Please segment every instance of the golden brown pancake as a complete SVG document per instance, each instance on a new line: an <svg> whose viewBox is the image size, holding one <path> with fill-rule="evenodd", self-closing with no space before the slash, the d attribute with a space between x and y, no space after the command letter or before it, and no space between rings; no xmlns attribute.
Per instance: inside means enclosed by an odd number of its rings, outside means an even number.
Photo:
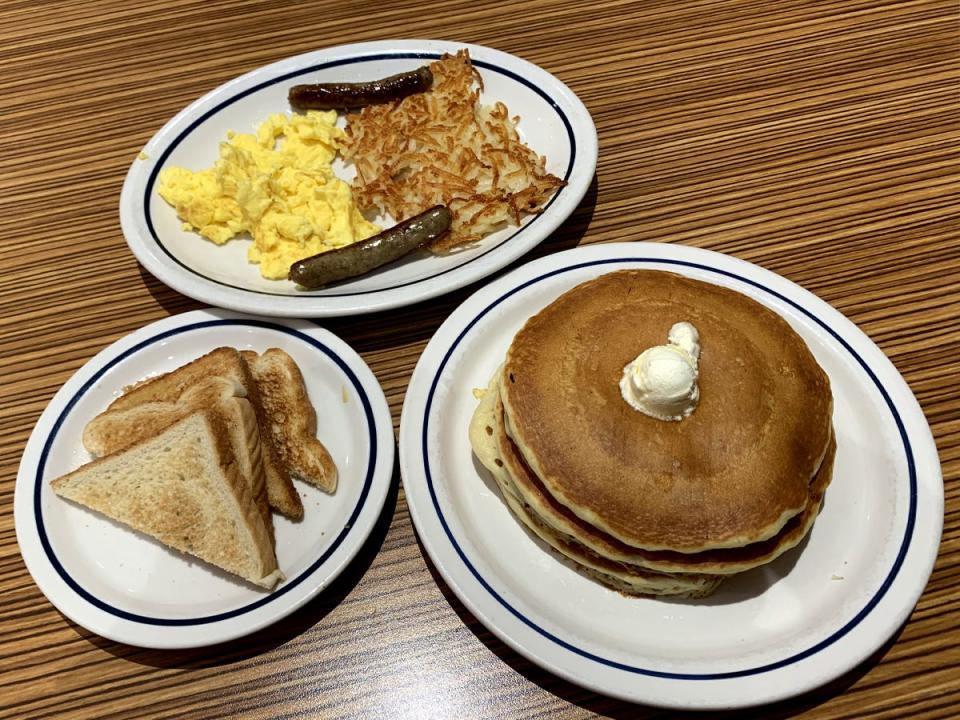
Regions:
<svg viewBox="0 0 960 720"><path fill-rule="evenodd" d="M766 540L736 548L713 549L697 553L683 553L672 551L650 551L631 547L589 525L547 493L502 428L503 407L499 397L499 377L495 377L488 391L495 400L492 409L486 409L484 429L491 428L499 459L509 479L508 490L539 520L566 539L577 542L599 556L611 561L665 573L685 573L734 574L768 563L796 545L804 538L819 513L825 491L832 477L833 461L836 445L832 435L824 457L810 485L810 500L804 510L791 518L777 535Z"/></svg>
<svg viewBox="0 0 960 720"><path fill-rule="evenodd" d="M481 402L480 409L474 416L470 429L470 440L476 456L489 471L496 482L509 509L531 532L545 542L556 554L582 572L610 587L630 595L657 596L702 597L711 593L722 580L722 576L699 574L670 575L612 561L599 555L575 540L558 532L541 520L517 494L511 482L504 463L498 454L494 433L486 422L497 395L491 391Z"/></svg>
<svg viewBox="0 0 960 720"><path fill-rule="evenodd" d="M493 474L501 488L504 498L512 512L536 535L550 546L555 553L572 564L576 569L617 590L631 595L654 596L703 597L712 593L723 580L723 576L702 574L663 574L613 562L596 554L577 542L556 532L532 513L529 507L505 490L499 474Z"/></svg>
<svg viewBox="0 0 960 720"><path fill-rule="evenodd" d="M584 522L632 548L683 553L744 546L773 538L813 501L810 481L823 460L831 435L832 399L828 379L803 341L780 316L750 298L726 288L661 271L627 270L607 274L575 287L528 320L511 344L501 378L505 431L546 493ZM633 409L620 396L619 382L624 366L649 347L665 343L670 326L679 321L691 322L700 333L699 406L681 422L658 421Z"/></svg>

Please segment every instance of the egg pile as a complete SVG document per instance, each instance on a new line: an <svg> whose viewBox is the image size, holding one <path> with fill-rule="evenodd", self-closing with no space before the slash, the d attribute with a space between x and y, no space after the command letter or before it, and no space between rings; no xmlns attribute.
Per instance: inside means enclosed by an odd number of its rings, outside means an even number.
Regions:
<svg viewBox="0 0 960 720"><path fill-rule="evenodd" d="M291 116L273 114L257 127L255 134L229 133L226 141L220 144L219 157L212 168L194 171L178 167L166 168L160 175L158 189L160 196L175 208L187 231L195 231L218 245L248 233L253 241L248 251L248 261L258 264L262 276L269 279L286 279L291 264L306 257L368 238L381 230L362 216L353 200L350 185L334 175L332 165L344 132L335 126L336 111L309 111Z"/></svg>

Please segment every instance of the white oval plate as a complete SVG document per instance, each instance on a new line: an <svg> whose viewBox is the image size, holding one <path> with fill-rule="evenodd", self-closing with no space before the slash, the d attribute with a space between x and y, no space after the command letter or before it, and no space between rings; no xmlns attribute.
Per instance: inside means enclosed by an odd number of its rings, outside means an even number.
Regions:
<svg viewBox="0 0 960 720"><path fill-rule="evenodd" d="M256 314L295 317L319 317L366 313L411 304L452 290L475 281L507 265L549 236L576 208L592 181L597 159L597 132L587 109L567 86L535 65L504 52L476 45L430 40L395 40L346 45L297 56L257 69L227 83L194 102L165 125L145 146L143 158L134 161L127 175L120 198L121 226L128 244L140 263L161 281L181 293L213 305ZM519 132L526 143L547 159L546 169L568 183L557 191L542 213L527 217L520 228L510 227L488 236L474 248L442 256L417 254L358 278L316 291L299 290L291 281L265 280L245 256L251 240L233 240L220 247L182 228L174 210L154 192L158 173L167 166L180 166L195 170L211 166L228 131L250 132L272 112L291 112L286 93L296 83L370 80L405 71L466 47L484 82L483 102L504 101L512 115L520 115ZM334 170L348 180L353 174L338 158Z"/></svg>
<svg viewBox="0 0 960 720"><path fill-rule="evenodd" d="M820 299L778 275L748 263L713 252L668 244L629 243L587 246L560 253L526 264L475 293L445 321L425 350L410 381L401 419L400 462L407 501L421 540L444 579L475 616L507 644L542 667L590 689L622 699L673 708L720 709L768 703L809 690L849 670L882 645L908 617L932 570L943 522L943 488L938 457L928 425L908 386L882 352L848 320ZM777 311L802 335L832 380L838 448L833 481L808 541L771 564L728 580L707 600L670 601L627 597L593 582L562 563L511 516L490 479L472 456L466 429L477 402L471 390L484 387L525 319L577 284L612 270L635 267L669 270L741 291Z"/></svg>
<svg viewBox="0 0 960 720"><path fill-rule="evenodd" d="M205 646L246 635L287 616L326 588L358 552L378 519L391 482L395 447L390 411L378 381L360 357L339 338L307 321L267 321L221 310L203 310L174 316L147 326L112 344L89 361L61 388L40 417L22 457L15 488L15 527L23 559L39 588L64 615L90 631L119 642L154 648L181 648ZM300 366L310 398L318 412L318 436L332 454L339 471L339 486L332 496L304 483L295 482L304 504L304 518L298 524L274 514L278 565L287 577L273 592L262 591L212 567L168 549L153 540L53 495L48 482L90 460L81 443L82 428L131 382L171 370L215 348L224 345L260 351L276 346L288 352Z"/></svg>

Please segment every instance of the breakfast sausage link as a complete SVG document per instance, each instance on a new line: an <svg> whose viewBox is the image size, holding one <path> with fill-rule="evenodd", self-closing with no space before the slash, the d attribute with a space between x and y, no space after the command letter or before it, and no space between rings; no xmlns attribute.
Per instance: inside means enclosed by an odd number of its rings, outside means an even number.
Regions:
<svg viewBox="0 0 960 720"><path fill-rule="evenodd" d="M437 205L370 238L339 248L315 255L292 264L289 273L289 279L306 288L317 288L330 283L363 274L399 258L433 241L447 231L452 221L452 214L446 206Z"/></svg>
<svg viewBox="0 0 960 720"><path fill-rule="evenodd" d="M357 108L399 100L409 95L429 89L432 84L433 76L428 66L424 66L414 71L397 74L380 80L358 83L339 83L295 85L289 89L288 97L290 104L297 109L335 110L340 109Z"/></svg>

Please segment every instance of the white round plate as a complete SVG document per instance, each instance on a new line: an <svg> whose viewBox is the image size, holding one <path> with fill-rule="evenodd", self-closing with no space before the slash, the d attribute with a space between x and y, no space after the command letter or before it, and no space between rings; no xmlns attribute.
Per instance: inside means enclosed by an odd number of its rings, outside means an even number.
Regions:
<svg viewBox="0 0 960 720"><path fill-rule="evenodd" d="M132 251L147 270L171 288L203 302L244 312L285 317L322 317L365 313L411 304L462 287L504 267L545 239L575 210L593 179L597 158L597 132L587 109L568 87L542 69L510 54L477 45L430 40L395 40L346 45L297 56L257 69L225 84L196 101L168 122L150 141L128 171L120 199L121 228ZM415 68L465 47L484 80L483 103L503 101L512 115L520 115L518 130L525 143L547 158L546 170L566 181L541 213L527 217L520 228L510 227L484 238L476 247L442 256L416 254L367 275L320 290L304 291L288 280L267 280L245 259L250 240L233 240L220 247L182 228L174 210L154 191L159 171L174 165L196 170L211 166L218 156L218 147L229 131L250 132L271 113L292 111L287 100L288 87L300 83L371 80ZM353 169L336 160L333 170L346 179L352 178Z"/></svg>
<svg viewBox="0 0 960 720"><path fill-rule="evenodd" d="M744 261L704 250L664 244L633 243L586 246L536 260L496 280L467 299L436 332L416 367L404 403L400 436L400 463L407 501L421 540L440 573L469 610L496 635L528 659L573 682L614 697L658 706L691 709L720 709L768 703L809 690L854 667L882 645L908 617L932 570L943 522L943 488L938 457L928 425L908 386L882 352L848 320L820 299L783 278ZM484 387L526 319L573 286L607 272L639 267L672 271L737 290L778 311L805 340L830 377L835 399L834 421L838 444L833 481L808 541L771 564L729 579L709 599L677 601L631 598L609 590L563 564L511 516L492 481L473 457L466 432L477 401L471 391Z"/></svg>
<svg viewBox="0 0 960 720"><path fill-rule="evenodd" d="M244 636L287 616L326 588L358 552L378 519L391 482L395 447L390 410L377 380L361 358L339 338L307 321L268 321L220 310L188 312L153 323L112 344L89 361L61 388L40 417L22 457L15 489L15 526L22 557L39 588L64 615L94 633L119 642L154 648L180 648L204 646ZM128 385L146 377L170 371L220 346L263 351L273 346L285 350L300 366L310 399L318 411L318 435L339 467L339 486L332 496L302 482L294 482L304 502L304 519L298 523L274 514L277 560L286 578L271 593L257 588L54 495L48 482L92 459L81 444L82 428Z"/></svg>

